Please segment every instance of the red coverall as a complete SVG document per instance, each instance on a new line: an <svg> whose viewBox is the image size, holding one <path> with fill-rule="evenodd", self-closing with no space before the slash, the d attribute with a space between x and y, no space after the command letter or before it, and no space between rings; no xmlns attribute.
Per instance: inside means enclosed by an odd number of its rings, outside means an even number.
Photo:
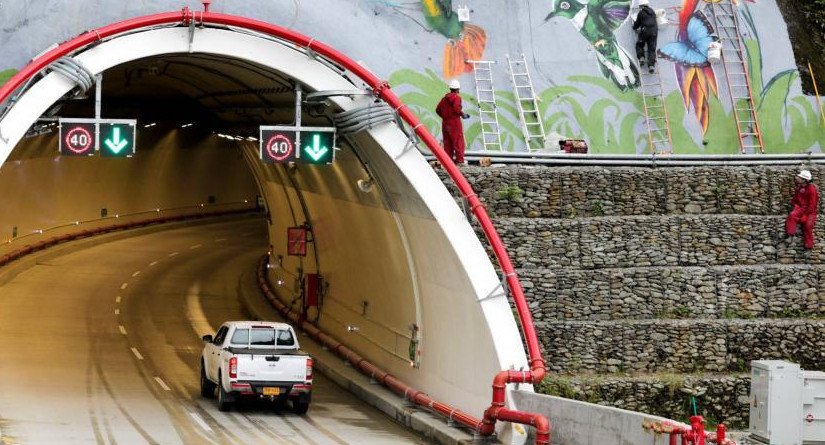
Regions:
<svg viewBox="0 0 825 445"><path fill-rule="evenodd" d="M786 220L786 234L791 235L795 235L797 230L797 225L801 223L802 227L803 244L806 249L812 249L814 244L813 229L817 216L817 211L819 199L818 190L814 184L808 183L798 188L795 195L792 200L793 209Z"/></svg>
<svg viewBox="0 0 825 445"><path fill-rule="evenodd" d="M462 102L458 93L450 92L443 97L436 108L436 112L442 119L442 126L443 144L445 152L457 163L464 163L465 144L461 119L464 114L462 107Z"/></svg>

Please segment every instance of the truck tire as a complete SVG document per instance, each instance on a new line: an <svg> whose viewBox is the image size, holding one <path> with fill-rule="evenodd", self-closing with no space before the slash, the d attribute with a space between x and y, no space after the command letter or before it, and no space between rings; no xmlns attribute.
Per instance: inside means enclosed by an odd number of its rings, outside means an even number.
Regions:
<svg viewBox="0 0 825 445"><path fill-rule="evenodd" d="M308 401L292 400L292 411L296 414L301 415L305 414L308 410L310 404Z"/></svg>
<svg viewBox="0 0 825 445"><path fill-rule="evenodd" d="M201 363L201 375L200 377L201 395L206 398L213 398L215 394L215 390L216 386L215 383L211 382L206 375L205 370L203 363Z"/></svg>
<svg viewBox="0 0 825 445"><path fill-rule="evenodd" d="M219 383L217 384L218 390L218 398L217 403L219 411L223 412L227 412L231 410L232 402L230 396L224 389L221 383L221 376L219 373L218 379Z"/></svg>

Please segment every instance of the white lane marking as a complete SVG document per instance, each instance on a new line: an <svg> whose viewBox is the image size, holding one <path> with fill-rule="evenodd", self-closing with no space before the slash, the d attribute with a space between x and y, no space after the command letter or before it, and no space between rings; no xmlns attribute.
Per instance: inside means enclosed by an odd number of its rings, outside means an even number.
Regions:
<svg viewBox="0 0 825 445"><path fill-rule="evenodd" d="M173 252L167 255L170 257L173 257L179 254L177 253L179 252Z"/></svg>
<svg viewBox="0 0 825 445"><path fill-rule="evenodd" d="M128 283L125 283L125 282L121 285L120 289L121 287L122 290L127 288L128 287Z"/></svg>
<svg viewBox="0 0 825 445"><path fill-rule="evenodd" d="M120 309L118 308L117 307L114 311L115 315L119 315L120 313Z"/></svg>
<svg viewBox="0 0 825 445"><path fill-rule="evenodd" d="M202 247L202 244L197 244L189 247L191 248L189 249L196 249Z"/></svg>
<svg viewBox="0 0 825 445"><path fill-rule="evenodd" d="M150 263L149 266L151 267L157 264L158 262L159 261L154 261Z"/></svg>
<svg viewBox="0 0 825 445"><path fill-rule="evenodd" d="M124 326L122 325L119 326L119 331L120 331L122 335L127 335L127 332Z"/></svg>
<svg viewBox="0 0 825 445"><path fill-rule="evenodd" d="M198 293L199 293L199 287L198 283L195 283L188 288L186 299L186 305L187 317L189 320L192 327L199 337L208 334L213 334L217 331L214 328L209 322L203 311Z"/></svg>
<svg viewBox="0 0 825 445"><path fill-rule="evenodd" d="M198 425L203 429L209 433L211 433L214 431L209 426L198 414L190 412L189 414Z"/></svg>
<svg viewBox="0 0 825 445"><path fill-rule="evenodd" d="M220 242L228 240L225 238L219 238L214 240L216 241L214 242Z"/></svg>
<svg viewBox="0 0 825 445"><path fill-rule="evenodd" d="M131 350L138 360L142 360L144 359L143 357L138 350L134 347L132 347Z"/></svg>
<svg viewBox="0 0 825 445"><path fill-rule="evenodd" d="M133 277L138 277L136 276L140 275L141 271L137 271L133 273L132 276Z"/></svg>
<svg viewBox="0 0 825 445"><path fill-rule="evenodd" d="M121 296L117 296L115 300L116 304L119 304L121 301Z"/></svg>
<svg viewBox="0 0 825 445"><path fill-rule="evenodd" d="M171 390L169 386L159 377L155 376L157 377L154 377L155 380L161 387L163 389L166 391L170 391Z"/></svg>

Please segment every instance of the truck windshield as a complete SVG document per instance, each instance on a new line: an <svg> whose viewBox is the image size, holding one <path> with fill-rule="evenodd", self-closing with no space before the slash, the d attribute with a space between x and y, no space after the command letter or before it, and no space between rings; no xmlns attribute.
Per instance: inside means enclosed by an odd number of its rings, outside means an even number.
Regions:
<svg viewBox="0 0 825 445"><path fill-rule="evenodd" d="M234 332L231 340L231 344L236 345L240 345L252 347L259 346L267 347L280 346L285 346L289 347L295 345L295 340L290 330L282 330L253 328L250 334L250 329L238 329Z"/></svg>

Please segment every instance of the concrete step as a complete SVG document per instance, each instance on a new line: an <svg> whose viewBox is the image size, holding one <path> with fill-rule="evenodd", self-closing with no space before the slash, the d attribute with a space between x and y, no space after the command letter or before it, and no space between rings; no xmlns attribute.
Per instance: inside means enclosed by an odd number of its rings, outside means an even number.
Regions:
<svg viewBox="0 0 825 445"><path fill-rule="evenodd" d="M536 331L541 343L548 370L559 374L668 372L677 373L708 372L744 372L750 360L769 359L783 359L800 363L804 369L825 369L825 319L774 319L728 320L688 319L679 320L577 321L536 321Z"/></svg>
<svg viewBox="0 0 825 445"><path fill-rule="evenodd" d="M566 268L516 270L536 321L569 321L677 319L738 319L816 317L825 316L825 265L768 264L747 266L687 267L645 267L586 270Z"/></svg>
<svg viewBox="0 0 825 445"><path fill-rule="evenodd" d="M652 414L686 422L692 413L692 397L696 399L697 412L708 420L707 425L713 425L723 420L728 428L747 428L749 409L750 378L748 373L732 373L730 374L650 374L621 376L611 375L590 375L573 377L550 375L536 388L537 392Z"/></svg>
<svg viewBox="0 0 825 445"><path fill-rule="evenodd" d="M809 254L805 253L800 236L784 241L778 240L784 232L784 216L735 215L668 215L578 218L569 220L536 218L497 218L493 221L517 268L565 268L588 269L661 266L692 266L751 265L776 263L791 264L825 264L825 251L822 247L825 236L825 224L815 225L815 239L821 240Z"/></svg>
<svg viewBox="0 0 825 445"><path fill-rule="evenodd" d="M491 213L499 217L521 217L572 218L591 216L671 214L729 214L776 215L785 214L794 190L793 179L801 167L811 170L815 179L823 177L825 166L794 166L756 167L731 166L662 168L614 167L609 169L598 167L509 166L499 168L465 167L462 171ZM443 171L438 171L445 183L451 183Z"/></svg>

